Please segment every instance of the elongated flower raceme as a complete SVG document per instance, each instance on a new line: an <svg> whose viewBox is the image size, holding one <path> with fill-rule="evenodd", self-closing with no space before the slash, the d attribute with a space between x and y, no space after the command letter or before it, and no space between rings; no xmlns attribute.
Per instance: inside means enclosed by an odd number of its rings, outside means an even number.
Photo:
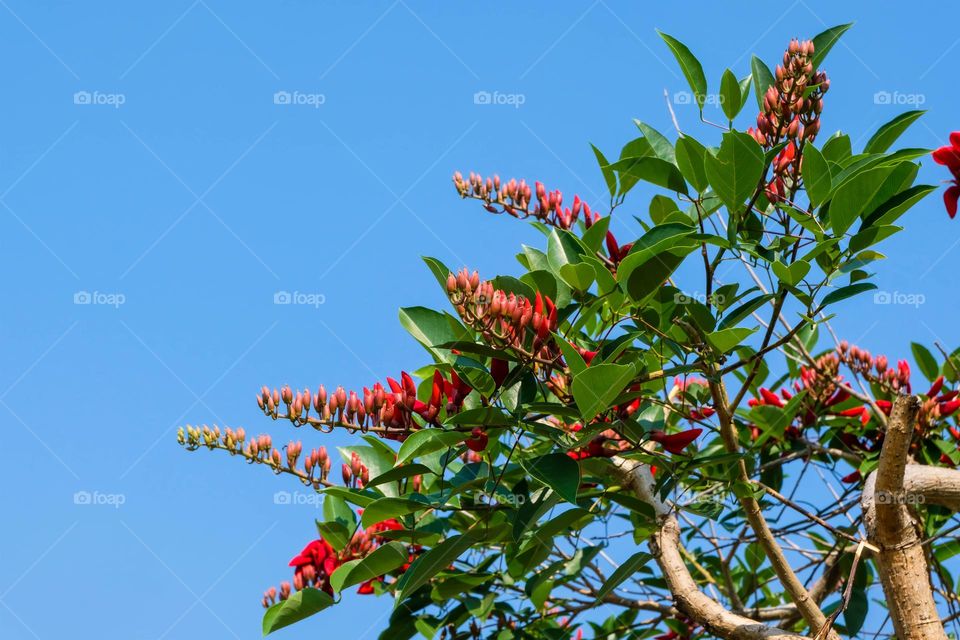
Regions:
<svg viewBox="0 0 960 640"><path fill-rule="evenodd" d="M383 534L392 530L402 530L403 526L395 519L391 518L365 529L361 529L356 532L345 547L338 551L326 540L321 537L311 542L289 562L289 566L294 568L293 583L283 582L279 590L273 587L265 591L262 603L265 608L269 608L274 603L288 599L294 592L309 588L317 588L333 596L333 589L330 582L330 576L345 563L366 557L387 540ZM374 583L385 583L386 575L378 575L370 578L359 585L357 594L370 594L375 593ZM401 574L406 570L421 551L420 545L408 545L408 561L392 574Z"/></svg>
<svg viewBox="0 0 960 640"><path fill-rule="evenodd" d="M430 397L425 401L418 400L416 384L408 372L401 372L400 380L388 377L386 388L378 381L369 388L364 386L361 394L338 387L330 394L322 384L314 394L308 389L294 391L287 385L280 390L263 387L257 398L258 407L269 417L289 420L296 426L309 425L321 431L327 431L339 427L365 432L369 431L384 437L401 441L412 432L426 425L437 425L442 410L450 416L460 411L467 397L474 389L453 370L448 377L436 369L433 375Z"/></svg>
<svg viewBox="0 0 960 640"><path fill-rule="evenodd" d="M785 147L776 155L773 164L773 174L766 191L769 200L774 203L784 200L800 183L800 169L803 145L814 140L820 129L820 117L823 107L823 98L830 85L827 75L813 66L814 46L812 41L800 41L793 39L784 54L783 64L776 67L774 83L768 87L763 99L763 108L757 119L757 127L746 130L763 146L769 150L786 141Z"/></svg>
<svg viewBox="0 0 960 640"><path fill-rule="evenodd" d="M507 214L520 219L533 218L539 222L565 230L573 230L582 216L584 230L589 230L602 217L576 194L570 207L563 207L563 193L559 190L550 191L540 182L536 182L534 188L530 187L525 180L502 182L499 176L487 177L471 172L466 180L459 171L454 173L453 180L456 190L462 197L480 200L487 211L496 214ZM608 230L605 235L605 255L602 249L596 253L613 273L616 268L633 246L632 242L620 244L614 234Z"/></svg>
<svg viewBox="0 0 960 640"><path fill-rule="evenodd" d="M544 378L549 377L549 368L560 361L561 353L552 336L558 325L558 311L553 301L537 291L532 302L522 295L497 289L491 281L481 281L476 270L470 275L465 268L455 275L451 273L447 279L447 291L451 302L465 324L481 334L485 341L496 348L509 349L525 360L539 363Z"/></svg>

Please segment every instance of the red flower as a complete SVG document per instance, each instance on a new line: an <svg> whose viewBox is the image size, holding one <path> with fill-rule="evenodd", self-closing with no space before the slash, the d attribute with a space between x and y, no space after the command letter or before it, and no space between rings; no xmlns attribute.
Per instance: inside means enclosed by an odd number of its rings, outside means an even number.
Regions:
<svg viewBox="0 0 960 640"><path fill-rule="evenodd" d="M960 408L960 399L955 399L947 402L943 402L939 404L940 413L941 417L945 417L949 416L955 412Z"/></svg>
<svg viewBox="0 0 960 640"><path fill-rule="evenodd" d="M506 379L509 372L509 364L506 360L498 358L491 358L490 373L494 380L497 390L503 384Z"/></svg>
<svg viewBox="0 0 960 640"><path fill-rule="evenodd" d="M290 561L289 566L295 567L295 574L302 574L305 568L310 567L316 574L323 574L326 579L336 570L340 563L338 556L332 546L323 539L319 539L311 542L295 557Z"/></svg>
<svg viewBox="0 0 960 640"><path fill-rule="evenodd" d="M859 470L857 470L841 478L841 481L845 483L853 483L861 481L861 474Z"/></svg>
<svg viewBox="0 0 960 640"><path fill-rule="evenodd" d="M679 454L697 438L702 433L702 429L697 428L670 435L658 430L650 432L650 440L660 443L666 451L675 454Z"/></svg>
<svg viewBox="0 0 960 640"><path fill-rule="evenodd" d="M944 383L944 376L940 375L934 382L931 387L926 394L928 398L936 396L942 388Z"/></svg>
<svg viewBox="0 0 960 640"><path fill-rule="evenodd" d="M471 437L465 440L465 444L470 450L478 453L484 451L488 444L488 437L484 429L480 427L475 427L471 433Z"/></svg>
<svg viewBox="0 0 960 640"><path fill-rule="evenodd" d="M950 133L950 145L938 148L932 154L934 161L939 164L947 166L953 176L952 184L944 193L944 204L951 219L955 217L958 207L958 199L960 199L960 130Z"/></svg>
<svg viewBox="0 0 960 640"><path fill-rule="evenodd" d="M783 403L777 395L771 391L765 388L760 388L760 393L763 400L763 404L770 405L777 407L782 407Z"/></svg>

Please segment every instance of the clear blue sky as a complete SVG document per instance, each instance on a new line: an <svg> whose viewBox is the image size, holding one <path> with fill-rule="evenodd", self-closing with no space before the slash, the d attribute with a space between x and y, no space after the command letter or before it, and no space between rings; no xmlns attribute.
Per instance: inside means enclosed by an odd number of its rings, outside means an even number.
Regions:
<svg viewBox="0 0 960 640"><path fill-rule="evenodd" d="M588 141L615 155L640 117L666 132L671 129L662 93L686 88L655 27L685 40L703 61L713 90L726 66L746 76L752 51L774 64L788 40L856 19L857 25L832 52L825 67L832 78L823 130L843 129L862 144L876 127L912 105L876 104L877 91L931 110L903 139L910 147L941 145L957 121L958 5L931 2L637 3L612 0L578 3L279 2L265 3L177 0L148 7L140 3L0 0L0 56L6 61L0 132L0 294L0 400L5 452L0 474L7 516L0 531L0 636L9 640L71 638L175 639L259 637L260 590L288 577L287 560L315 534L313 506L274 505L274 492L299 486L221 455L183 452L174 442L177 424L210 422L268 430L283 443L293 430L260 417L253 396L261 384L360 386L424 363L424 356L396 322L398 306L444 303L420 255L489 272L513 272L519 242L538 242L535 231L459 202L449 181L454 168L536 179L600 205L604 189ZM835 325L852 340L896 358L907 354L910 337L955 347L960 220L949 222L937 193L906 217L908 230L884 248L894 259L878 267L880 289L926 296L920 307L849 302ZM374 638L390 603L351 595L345 604L279 638L310 632L340 638ZM273 304L278 290L324 296L321 306ZM74 493L84 492L123 497L120 506L74 504ZM479 91L522 96L523 105L474 104ZM693 107L677 107L681 126L712 140L716 132L697 128ZM648 195L639 188L618 215L646 211ZM926 165L920 176L929 183L947 175ZM77 292L97 293L91 304L74 304ZM294 104L275 104L276 92L288 92Z"/></svg>

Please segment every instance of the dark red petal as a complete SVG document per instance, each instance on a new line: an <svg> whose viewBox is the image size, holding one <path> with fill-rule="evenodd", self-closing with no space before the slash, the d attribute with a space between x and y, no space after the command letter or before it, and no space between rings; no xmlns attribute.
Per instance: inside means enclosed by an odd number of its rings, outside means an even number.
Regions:
<svg viewBox="0 0 960 640"><path fill-rule="evenodd" d="M944 202L948 215L952 219L956 216L958 208L958 198L960 198L960 185L953 185L944 192Z"/></svg>
<svg viewBox="0 0 960 640"><path fill-rule="evenodd" d="M954 168L960 165L960 150L951 146L941 146L932 153L933 160L939 164Z"/></svg>
<svg viewBox="0 0 960 640"><path fill-rule="evenodd" d="M956 131L951 133L949 139L954 148L960 150L960 131Z"/></svg>
<svg viewBox="0 0 960 640"><path fill-rule="evenodd" d="M841 481L845 483L853 483L857 482L861 479L861 475L859 470L857 470L841 478Z"/></svg>
<svg viewBox="0 0 960 640"><path fill-rule="evenodd" d="M702 433L702 429L697 428L675 434L667 435L660 433L652 433L651 438L661 444L669 453L679 454L697 438Z"/></svg>

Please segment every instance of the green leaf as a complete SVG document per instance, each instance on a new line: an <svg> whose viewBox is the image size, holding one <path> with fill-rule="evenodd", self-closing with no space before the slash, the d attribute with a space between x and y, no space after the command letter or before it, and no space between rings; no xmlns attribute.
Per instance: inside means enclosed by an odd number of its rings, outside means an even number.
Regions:
<svg viewBox="0 0 960 640"><path fill-rule="evenodd" d="M726 69L721 78L720 95L722 108L728 120L732 122L736 117L740 110L741 101L740 86L739 82L736 77L730 69Z"/></svg>
<svg viewBox="0 0 960 640"><path fill-rule="evenodd" d="M741 111L745 106L750 94L750 86L752 82L752 75L747 75L739 81L739 88L741 100L737 111Z"/></svg>
<svg viewBox="0 0 960 640"><path fill-rule="evenodd" d="M572 387L573 395L581 415L587 421L592 420L597 414L607 409L628 384L635 374L633 366L607 363L591 366L574 376Z"/></svg>
<svg viewBox="0 0 960 640"><path fill-rule="evenodd" d="M663 285L693 249L692 245L684 245L650 257L642 261L632 261L630 270L621 274L618 268L618 277L622 281L626 280L624 287L632 300L639 305L644 305Z"/></svg>
<svg viewBox="0 0 960 640"><path fill-rule="evenodd" d="M552 489L563 499L575 504L580 483L580 469L578 463L564 453L552 453L531 459L522 460L521 465L529 475Z"/></svg>
<svg viewBox="0 0 960 640"><path fill-rule="evenodd" d="M644 566L652 559L652 555L646 552L641 551L634 554L619 566L608 578L597 592L597 602L601 601L622 583L633 575L639 569Z"/></svg>
<svg viewBox="0 0 960 640"><path fill-rule="evenodd" d="M443 262L435 258L426 256L422 256L422 260L426 263L431 272L442 288L446 291L446 284L447 278L451 271Z"/></svg>
<svg viewBox="0 0 960 640"><path fill-rule="evenodd" d="M674 164L653 156L639 156L624 158L609 166L619 174L622 196L630 189L622 187L625 183L632 186L639 180L643 180L678 193L687 193L686 183L680 171Z"/></svg>
<svg viewBox="0 0 960 640"><path fill-rule="evenodd" d="M433 346L457 340L470 340L471 336L460 326L458 331L454 329L460 323L448 315L420 306L414 307L401 308L399 312L400 323L416 340L426 347L433 353L437 353Z"/></svg>
<svg viewBox="0 0 960 640"><path fill-rule="evenodd" d="M381 496L371 491L352 489L338 486L332 486L323 490L324 495L329 496L333 495L343 499L362 508L365 507Z"/></svg>
<svg viewBox="0 0 960 640"><path fill-rule="evenodd" d="M826 56L839 39L853 24L849 23L840 25L827 29L813 38L814 49L813 64L814 69L818 69Z"/></svg>
<svg viewBox="0 0 960 640"><path fill-rule="evenodd" d="M611 198L615 198L617 187L617 182L615 174L608 166L610 164L604 155L596 146L591 144L591 147L600 166L601 171L609 192Z"/></svg>
<svg viewBox="0 0 960 640"><path fill-rule="evenodd" d="M309 587L295 592L286 600L279 602L268 609L263 616L262 625L263 635L265 636L277 630L300 621L334 604L333 598L323 591Z"/></svg>
<svg viewBox="0 0 960 640"><path fill-rule="evenodd" d="M757 330L756 328L739 328L729 328L720 330L710 333L705 336L707 343L718 353L725 353L740 345L746 338Z"/></svg>
<svg viewBox="0 0 960 640"><path fill-rule="evenodd" d="M595 271L591 265L584 263L577 264L566 264L561 267L559 275L569 286L578 291L584 292L589 289L595 278Z"/></svg>
<svg viewBox="0 0 960 640"><path fill-rule="evenodd" d="M830 225L836 234L843 235L859 217L865 213L869 213L868 207L883 190L886 182L893 169L889 167L881 167L862 172L847 181L838 188L830 203Z"/></svg>
<svg viewBox="0 0 960 640"><path fill-rule="evenodd" d="M844 619L844 625L847 635L853 637L857 636L862 628L867 616L869 605L867 594L863 588L856 588L852 590L850 600L846 608L843 613Z"/></svg>
<svg viewBox="0 0 960 640"><path fill-rule="evenodd" d="M450 425L481 425L503 427L515 425L515 419L497 407L487 406L481 406L470 409L467 409L447 418L446 423Z"/></svg>
<svg viewBox="0 0 960 640"><path fill-rule="evenodd" d="M675 151L673 146L668 139L655 129L649 125L639 120L634 119L634 123L640 130L643 135L648 141L655 156L672 164L676 164Z"/></svg>
<svg viewBox="0 0 960 640"><path fill-rule="evenodd" d="M846 286L832 291L823 298L820 307L821 310L829 305L857 295L866 291L876 289L876 285L872 283L866 283L865 282Z"/></svg>
<svg viewBox="0 0 960 640"><path fill-rule="evenodd" d="M930 351L923 345L915 342L911 344L911 350L915 360L922 374L926 377L928 381L933 382L939 375L939 366L936 360Z"/></svg>
<svg viewBox="0 0 960 640"><path fill-rule="evenodd" d="M772 269L779 280L787 285L794 286L801 282L810 269L810 264L803 260L798 260L789 265L777 261L772 264Z"/></svg>
<svg viewBox="0 0 960 640"><path fill-rule="evenodd" d="M676 149L676 162L684 178L699 192L704 192L709 185L705 168L705 158L707 151L705 147L695 139L689 136L683 136L677 140Z"/></svg>
<svg viewBox="0 0 960 640"><path fill-rule="evenodd" d="M576 375L587 368L585 361L578 351L566 340L557 340L556 342L561 351L569 369L572 375Z"/></svg>
<svg viewBox="0 0 960 640"><path fill-rule="evenodd" d="M848 135L840 135L839 132L828 139L824 144L822 148L822 154L827 161L839 163L851 157L852 153L852 145Z"/></svg>
<svg viewBox="0 0 960 640"><path fill-rule="evenodd" d="M756 140L746 133L732 131L724 134L720 149L716 156L708 153L705 158L706 175L715 192L731 212L738 211L757 188L764 169L764 156L762 150Z"/></svg>
<svg viewBox="0 0 960 640"><path fill-rule="evenodd" d="M775 80L773 75L767 66L761 59L754 55L751 60L751 68L755 93L757 101L758 107L761 111L764 110L764 98L768 88L774 84Z"/></svg>
<svg viewBox="0 0 960 640"><path fill-rule="evenodd" d="M356 520L356 515L353 510L343 498L335 495L325 494L323 504L323 511L324 519L328 522L339 522L346 527L351 529L355 526Z"/></svg>
<svg viewBox="0 0 960 640"><path fill-rule="evenodd" d="M864 153L884 153L900 136L910 125L926 112L922 110L904 112L880 127L867 143L864 149Z"/></svg>
<svg viewBox="0 0 960 640"><path fill-rule="evenodd" d="M718 325L718 329L723 329L734 326L765 304L774 298L774 294L761 294L743 303L724 316Z"/></svg>
<svg viewBox="0 0 960 640"><path fill-rule="evenodd" d="M331 545L336 551L342 551L350 542L353 531L349 529L342 523L338 521L328 522L322 522L318 521L316 524L319 535Z"/></svg>
<svg viewBox="0 0 960 640"><path fill-rule="evenodd" d="M368 528L389 519L401 517L405 515L429 508L429 504L424 501L397 497L386 497L375 500L365 507L361 519L362 526Z"/></svg>
<svg viewBox="0 0 960 640"><path fill-rule="evenodd" d="M399 466L413 458L426 455L433 452L447 449L454 446L466 438L469 434L453 431L443 431L439 429L422 429L411 434L402 444L397 455L396 465Z"/></svg>
<svg viewBox="0 0 960 640"><path fill-rule="evenodd" d="M587 229L581 237L582 243L590 250L596 252L602 247L610 222L610 216L606 216L600 218Z"/></svg>
<svg viewBox="0 0 960 640"><path fill-rule="evenodd" d="M465 534L449 537L416 559L399 580L395 607L399 605L407 596L412 594L442 570L446 568L474 543L474 537L469 531Z"/></svg>
<svg viewBox="0 0 960 640"><path fill-rule="evenodd" d="M832 189L832 178L830 168L822 153L811 144L805 147L803 155L802 170L803 183L812 206L817 207L825 201Z"/></svg>
<svg viewBox="0 0 960 640"><path fill-rule="evenodd" d="M660 287L696 244L690 239L693 229L685 224L673 222L655 226L634 243L633 248L617 269L617 279L626 285L627 290L633 300L640 303Z"/></svg>
<svg viewBox="0 0 960 640"><path fill-rule="evenodd" d="M682 43L671 36L658 30L657 32L666 43L675 57L694 95L701 112L706 99L707 89L707 82L701 64L688 48Z"/></svg>
<svg viewBox="0 0 960 640"><path fill-rule="evenodd" d="M561 267L567 264L577 263L581 261L581 256L585 253L583 248L575 237L567 231L559 229L552 229L548 237L547 257L549 266L555 273L559 274Z"/></svg>
<svg viewBox="0 0 960 640"><path fill-rule="evenodd" d="M330 586L337 592L341 592L350 587L386 574L408 563L409 557L406 547L401 543L396 541L392 541L379 547L364 558L350 561L338 567L330 577Z"/></svg>
<svg viewBox="0 0 960 640"><path fill-rule="evenodd" d="M365 486L369 488L381 484L398 481L410 477L417 475L432 474L432 470L427 466L420 464L411 464L409 465L397 466L371 479Z"/></svg>
<svg viewBox="0 0 960 640"><path fill-rule="evenodd" d="M874 225L889 225L894 222L908 210L938 188L931 185L914 185L889 199L866 216L863 223L864 228Z"/></svg>

